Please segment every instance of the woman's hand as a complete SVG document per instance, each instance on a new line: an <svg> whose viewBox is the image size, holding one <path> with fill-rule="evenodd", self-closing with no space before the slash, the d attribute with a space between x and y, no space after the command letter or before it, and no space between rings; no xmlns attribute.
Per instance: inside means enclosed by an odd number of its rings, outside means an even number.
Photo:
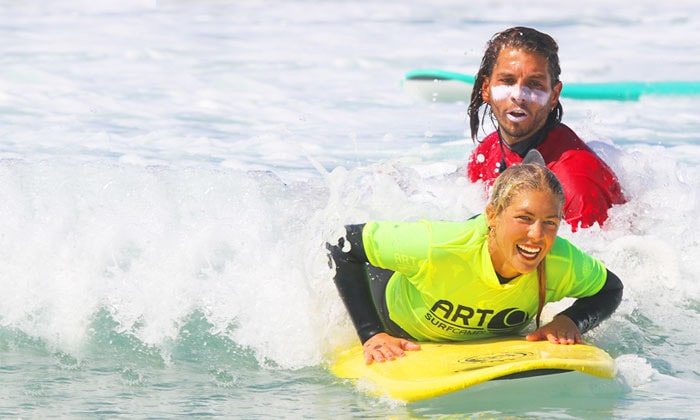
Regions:
<svg viewBox="0 0 700 420"><path fill-rule="evenodd" d="M375 361L380 363L389 360L394 360L398 357L404 357L406 351L420 350L420 345L405 339L397 338L385 333L378 333L367 340L363 346L363 352L365 357L365 361L368 365Z"/></svg>
<svg viewBox="0 0 700 420"><path fill-rule="evenodd" d="M558 315L549 323L539 328L532 333L527 335L526 338L529 341L534 341L547 340L552 343L559 344L579 344L583 342L581 334L576 324L571 319L564 315Z"/></svg>

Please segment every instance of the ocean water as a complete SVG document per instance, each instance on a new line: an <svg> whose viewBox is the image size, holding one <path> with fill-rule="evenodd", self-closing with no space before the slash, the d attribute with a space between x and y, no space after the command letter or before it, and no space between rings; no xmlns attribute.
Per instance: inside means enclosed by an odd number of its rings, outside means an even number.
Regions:
<svg viewBox="0 0 700 420"><path fill-rule="evenodd" d="M562 100L565 120L616 170L630 202L612 209L607 226L562 234L605 262L626 284L624 300L614 316L585 337L614 356L619 371L613 381L573 374L488 384L413 405L369 396L352 384L337 379L326 369L334 349L357 341L333 284L323 243L338 237L344 224L377 219L463 219L483 210L486 198L480 187L465 182L464 165L471 149L465 103L422 102L403 93L400 82L405 71L428 67L474 73L488 38L497 31L516 24L537 27L559 40L564 83L640 80L696 80L700 75L700 4L690 0L664 2L642 0L612 8L609 1L593 0L570 6L552 0L475 2L411 0L367 1L150 0L0 2L0 418L581 418L699 418L700 385L700 258L700 97L644 97L635 102ZM545 318L569 303L548 305Z"/></svg>

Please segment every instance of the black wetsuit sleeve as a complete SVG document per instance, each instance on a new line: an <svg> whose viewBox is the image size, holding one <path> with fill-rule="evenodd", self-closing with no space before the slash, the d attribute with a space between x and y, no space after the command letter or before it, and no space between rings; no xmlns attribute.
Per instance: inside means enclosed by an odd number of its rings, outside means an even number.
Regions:
<svg viewBox="0 0 700 420"><path fill-rule="evenodd" d="M337 245L326 244L329 254L335 265L334 282L339 294L345 305L360 339L363 344L370 338L380 332L384 332L383 326L373 301L369 284L367 280L366 268L367 258L362 239L362 230L365 225L347 225L346 230L346 238L340 238ZM350 247L347 249L345 241L349 242Z"/></svg>
<svg viewBox="0 0 700 420"><path fill-rule="evenodd" d="M619 278L609 270L607 270L606 282L599 292L592 296L584 298L577 299L572 306L558 314L568 316L577 326L582 334L595 327L601 322L611 316L621 302L623 291L623 285Z"/></svg>

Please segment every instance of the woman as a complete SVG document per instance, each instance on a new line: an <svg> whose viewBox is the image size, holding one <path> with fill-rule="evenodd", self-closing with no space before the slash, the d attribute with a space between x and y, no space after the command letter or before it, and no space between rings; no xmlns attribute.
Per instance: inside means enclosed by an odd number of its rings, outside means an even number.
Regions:
<svg viewBox="0 0 700 420"><path fill-rule="evenodd" d="M372 222L362 225L348 225L346 237L340 239L338 245L328 247L336 266L335 283L363 344L366 363L381 362L404 356L404 351L421 349L414 341L459 341L519 333L534 316L538 328L526 336L528 340L546 340L561 344L582 343L581 335L612 314L621 301L623 286L619 279L600 262L557 235L562 216L564 193L556 176L542 165L528 163L510 166L496 180L485 212L464 222ZM540 327L539 320L543 305L566 297L578 298L573 305L559 314L548 324Z"/></svg>

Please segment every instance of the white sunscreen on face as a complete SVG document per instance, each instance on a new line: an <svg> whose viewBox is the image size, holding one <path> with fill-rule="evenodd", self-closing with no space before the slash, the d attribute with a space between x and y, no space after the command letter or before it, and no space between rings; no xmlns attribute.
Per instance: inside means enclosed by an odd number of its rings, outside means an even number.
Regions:
<svg viewBox="0 0 700 420"><path fill-rule="evenodd" d="M491 87L491 98L498 101L512 98L516 100L516 102L534 102L542 105L546 104L550 97L550 93L541 90L528 88L529 87L521 87L517 85L497 85Z"/></svg>

